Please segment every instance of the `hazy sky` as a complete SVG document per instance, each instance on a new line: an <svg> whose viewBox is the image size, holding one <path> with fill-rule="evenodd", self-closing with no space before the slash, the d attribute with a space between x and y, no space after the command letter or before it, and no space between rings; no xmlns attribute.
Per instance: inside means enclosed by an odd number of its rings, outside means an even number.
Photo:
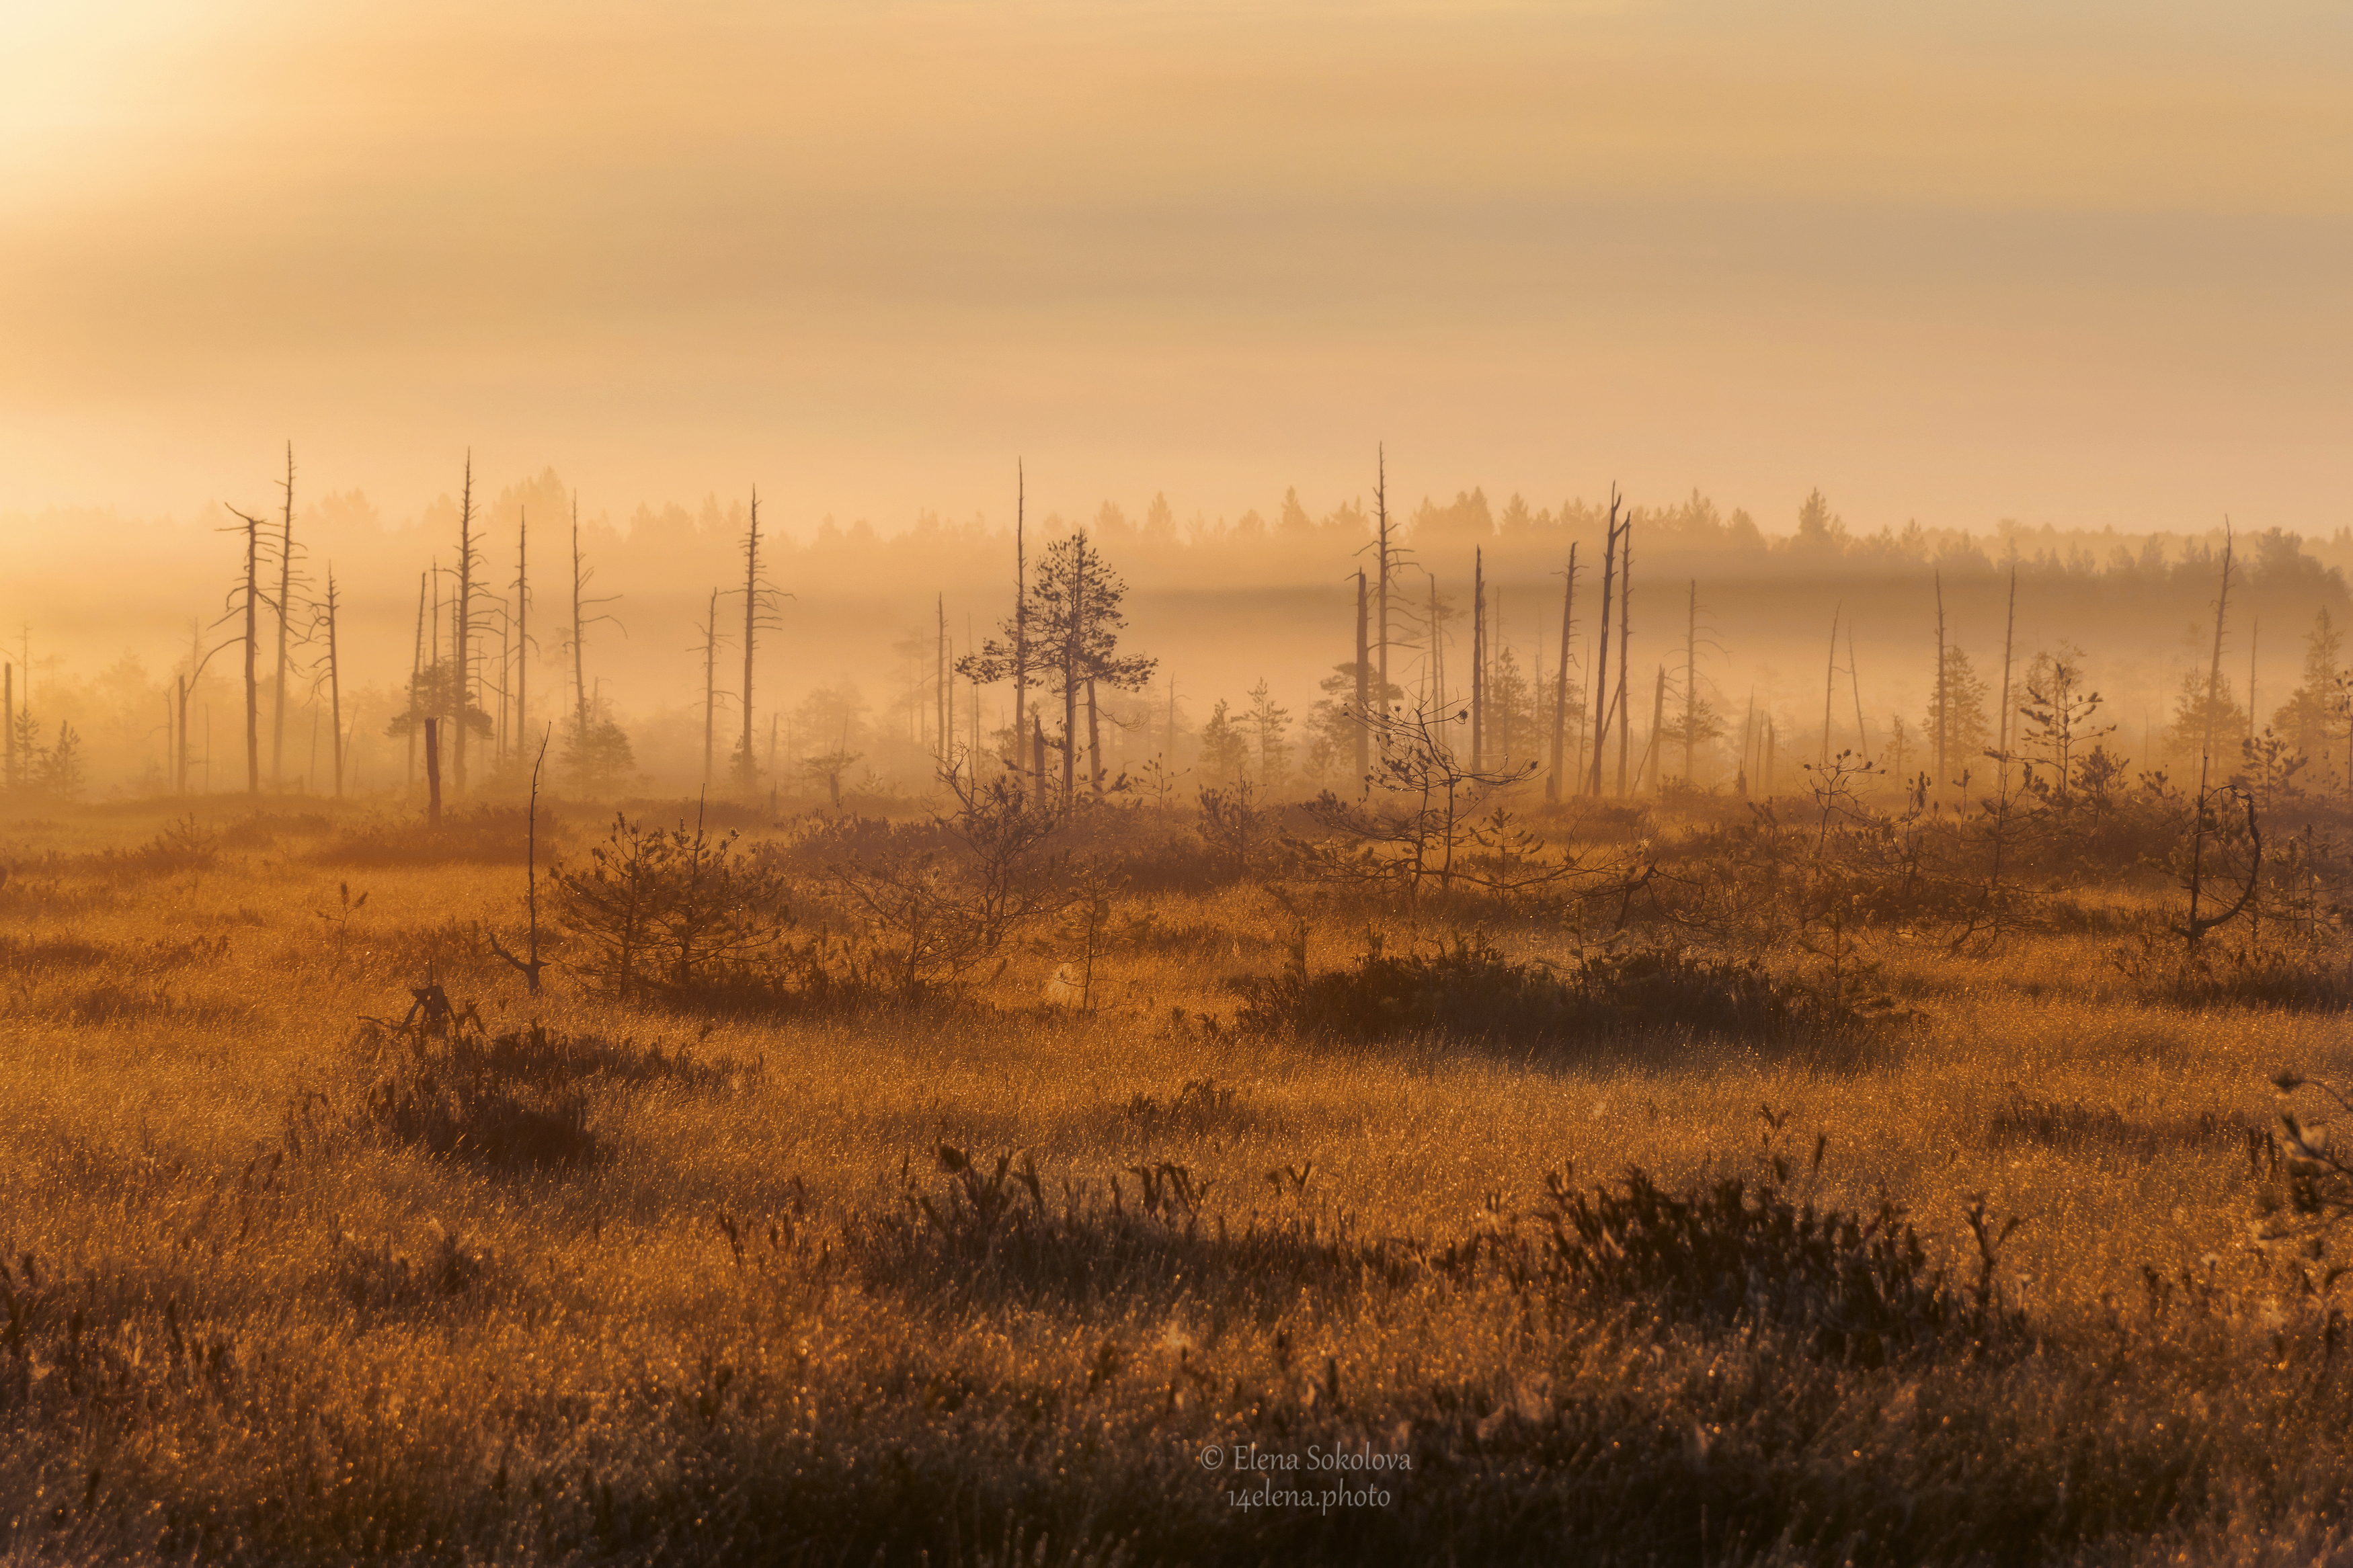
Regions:
<svg viewBox="0 0 2353 1568"><path fill-rule="evenodd" d="M1083 3L352 3L150 0L80 7L0 0L0 511L69 503L191 514L214 498L260 505L288 436L318 489L364 488L396 519L448 488L469 443L493 482L554 464L598 510L760 486L781 523L1006 511L1014 455L1029 459L1034 504L1076 512L1165 490L1182 516L1271 507L1293 483L1315 510L1367 489L1377 438L1406 500L1477 483L1550 502L1619 482L1640 500L1703 489L1778 527L1816 483L1858 524L2039 522L2203 530L2220 517L2325 532L2353 520L2353 9L2333 4L1758 4L1752 0L1428 5Z"/></svg>

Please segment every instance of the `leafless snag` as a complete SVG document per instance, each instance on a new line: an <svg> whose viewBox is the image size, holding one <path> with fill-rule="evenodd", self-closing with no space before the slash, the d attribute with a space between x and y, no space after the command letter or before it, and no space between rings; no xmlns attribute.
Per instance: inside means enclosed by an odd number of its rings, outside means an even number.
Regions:
<svg viewBox="0 0 2353 1568"><path fill-rule="evenodd" d="M528 958L520 958L501 946L494 931L486 932L492 953L523 974L529 994L538 995L542 990L541 973L545 964L540 953L535 862L536 806L548 743L552 736L552 725L538 752L533 773L527 820L527 906L529 917Z"/></svg>

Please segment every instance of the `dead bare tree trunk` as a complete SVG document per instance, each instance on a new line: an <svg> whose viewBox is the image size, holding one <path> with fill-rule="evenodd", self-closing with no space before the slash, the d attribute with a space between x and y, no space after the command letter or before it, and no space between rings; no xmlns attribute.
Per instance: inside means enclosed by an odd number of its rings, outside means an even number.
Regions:
<svg viewBox="0 0 2353 1568"><path fill-rule="evenodd" d="M1434 574L1426 572L1429 586L1428 620L1429 642L1425 680L1428 694L1425 705L1434 711L1446 706L1444 650L1440 629L1440 605Z"/></svg>
<svg viewBox="0 0 2353 1568"><path fill-rule="evenodd" d="M426 768L427 782L427 817L429 826L438 828L441 824L442 802L439 737L439 728L442 721L438 717L429 716L424 720Z"/></svg>
<svg viewBox="0 0 2353 1568"><path fill-rule="evenodd" d="M1858 750L1867 766L1871 759L1862 706L1860 700L1858 662L1855 653L1852 622L1847 624L1847 638L1849 649L1849 673L1858 727Z"/></svg>
<svg viewBox="0 0 2353 1568"><path fill-rule="evenodd" d="M244 628L243 646L248 795L258 795L261 787L258 670L257 665L259 595L259 542L260 523L258 519L236 511L245 524L248 555L244 590Z"/></svg>
<svg viewBox="0 0 2353 1568"><path fill-rule="evenodd" d="M411 721L408 727L404 795L413 800L416 789L418 739L415 722L419 694L418 679L425 667L426 618L427 600L427 574L420 573L419 593L412 660L412 675L408 697Z"/></svg>
<svg viewBox="0 0 2353 1568"><path fill-rule="evenodd" d="M950 651L944 594L938 594L936 605L935 667L935 738L937 744L936 765L944 769L952 763L954 717L950 675Z"/></svg>
<svg viewBox="0 0 2353 1568"><path fill-rule="evenodd" d="M1482 551L1474 550L1473 620L1472 642L1470 756L1472 771L1478 771L1482 765L1484 735L1485 598Z"/></svg>
<svg viewBox="0 0 2353 1568"><path fill-rule="evenodd" d="M287 444L287 477L283 483L284 498L280 547L280 580L277 605L276 673L269 784L274 792L283 790L282 762L290 659L289 651L289 623L291 608L291 519L294 471L293 457L290 441Z"/></svg>
<svg viewBox="0 0 2353 1568"><path fill-rule="evenodd" d="M1026 689L1028 674L1027 605L1026 598L1026 466L1017 458L1017 540L1012 733L1017 759L1021 742L1019 732L1026 721ZM1042 796L1046 783L1042 745L1036 750L1034 780L1036 792Z"/></svg>
<svg viewBox="0 0 2353 1568"><path fill-rule="evenodd" d="M2257 658L2260 631L2259 616L2250 615L2250 671L2249 687L2250 698L2247 721L2246 738L2251 742L2258 732Z"/></svg>
<svg viewBox="0 0 2353 1568"><path fill-rule="evenodd" d="M472 708L470 647L473 572L477 552L472 528L470 449L467 453L461 500L459 584L452 627L454 668L455 723L451 747L453 792L463 797L467 789L467 742Z"/></svg>
<svg viewBox="0 0 2353 1568"><path fill-rule="evenodd" d="M574 497L571 536L573 566L572 603L572 640L575 682L575 734L585 746L588 723L588 700L585 682L583 604L584 579L579 541L576 491Z"/></svg>
<svg viewBox="0 0 2353 1568"><path fill-rule="evenodd" d="M1065 815L1073 808L1075 794L1076 724L1081 661L1083 656L1086 613L1083 586L1087 578L1085 540L1082 532L1079 537L1079 557L1071 574L1069 622L1063 639L1060 676L1063 695L1062 765L1061 797Z"/></svg>
<svg viewBox="0 0 2353 1568"><path fill-rule="evenodd" d="M342 799L344 789L344 753L343 724L341 716L338 626L339 604L338 590L331 563L328 570L324 612L324 619L327 639L327 663L333 729L333 765L335 799Z"/></svg>
<svg viewBox="0 0 2353 1568"><path fill-rule="evenodd" d="M1377 674L1385 705L1389 686L1389 653L1390 633L1389 588L1395 564L1390 524L1386 507L1385 443L1377 447L1376 515L1377 519L1377 590L1378 621L1377 637L1378 653ZM1434 622L1430 632L1434 643L1437 630Z"/></svg>
<svg viewBox="0 0 2353 1568"><path fill-rule="evenodd" d="M1742 733L1737 781L1739 793L1744 800L1751 795L1750 773L1754 748L1757 733L1754 691L1752 687L1748 696Z"/></svg>
<svg viewBox="0 0 2353 1568"><path fill-rule="evenodd" d="M519 957L504 949L494 932L488 933L492 952L525 976L528 994L537 995L543 991L541 973L545 965L540 955L536 898L535 854L536 808L549 736L543 736L533 767L527 818L527 908L529 919L527 957Z"/></svg>
<svg viewBox="0 0 2353 1568"><path fill-rule="evenodd" d="M1690 584L1687 609L1686 668L1683 710L1683 779L1686 786L1693 784L1694 774L1694 751L1696 733L1695 642L1696 637L1696 583L1693 579Z"/></svg>
<svg viewBox="0 0 2353 1568"><path fill-rule="evenodd" d="M1941 570L1934 574L1936 608L1936 788L1941 793L1949 775L1948 737L1949 733L1949 707L1948 660L1944 605L1941 591Z"/></svg>
<svg viewBox="0 0 2353 1568"><path fill-rule="evenodd" d="M2007 798L2007 775L2010 752L2011 682L2014 661L2014 638L2017 577L2016 563L2013 558L2010 572L2005 636L2000 722L1998 726L1998 745L2000 754L2000 792Z"/></svg>
<svg viewBox="0 0 2353 1568"><path fill-rule="evenodd" d="M527 670L529 656L528 611L529 602L527 545L527 510L518 508L518 575L516 582L515 637L513 719L518 754L527 725Z"/></svg>
<svg viewBox="0 0 2353 1568"><path fill-rule="evenodd" d="M715 630L716 600L719 591L715 588L712 591L703 630L705 640L702 649L706 657L705 729L702 763L702 784L706 792L712 778L715 730L715 655L717 644Z"/></svg>
<svg viewBox="0 0 2353 1568"><path fill-rule="evenodd" d="M1630 517L1622 528L1619 558L1619 686L1617 699L1619 727L1618 795L1622 798L1629 793L1628 765L1630 742L1630 712L1628 700L1630 663Z"/></svg>
<svg viewBox="0 0 2353 1568"><path fill-rule="evenodd" d="M1567 712L1568 673L1574 625L1573 615L1577 570L1577 545L1572 543L1566 576L1563 619L1556 685L1556 698L1546 790L1547 804L1557 804L1561 797L1561 781L1565 761Z"/></svg>
<svg viewBox="0 0 2353 1568"><path fill-rule="evenodd" d="M1368 596L1366 574L1361 569L1356 573L1356 590L1355 658L1355 701L1356 712L1355 759L1360 795L1368 785L1370 767L1369 744L1370 740L1368 614ZM1383 689L1383 702L1386 707L1388 692Z"/></svg>
<svg viewBox="0 0 2353 1568"><path fill-rule="evenodd" d="M758 575L759 538L757 493L754 486L751 491L750 517L745 547L746 559L744 681L740 698L743 722L739 764L740 781L747 797L756 786L757 769L754 750L754 679L756 628L760 594Z"/></svg>
<svg viewBox="0 0 2353 1568"><path fill-rule="evenodd" d="M1664 701L1667 681L1666 668L1662 662L1657 669L1654 695L1653 718L1646 749L1650 782L1654 794L1663 795L1664 746L1662 742Z"/></svg>
<svg viewBox="0 0 2353 1568"><path fill-rule="evenodd" d="M1825 713L1820 752L1820 763L1826 767L1830 760L1832 737L1834 689L1836 668L1835 660L1839 618L1843 607L1841 604L1835 607L1826 663Z"/></svg>
<svg viewBox="0 0 2353 1568"><path fill-rule="evenodd" d="M2202 884L2202 851L2206 830L2212 744L2221 683L2221 661L2227 616L2227 603L2233 570L2233 542L2226 519L2226 537L2216 609L2216 620L2206 704L2199 790L2194 808L2193 850L2189 893L2189 945L2194 947L2203 929L2198 913Z"/></svg>
<svg viewBox="0 0 2353 1568"><path fill-rule="evenodd" d="M1613 484L1605 537L1605 565L1598 644L1595 652L1594 707L1595 718L1592 765L1588 793L1598 797L1602 793L1602 770L1610 707L1608 679L1612 609L1615 588L1620 527L1618 518L1620 500Z"/></svg>
<svg viewBox="0 0 2353 1568"><path fill-rule="evenodd" d="M5 676L0 676L0 726L5 726L6 733L6 784L13 790L18 783L14 695L13 663L5 666Z"/></svg>

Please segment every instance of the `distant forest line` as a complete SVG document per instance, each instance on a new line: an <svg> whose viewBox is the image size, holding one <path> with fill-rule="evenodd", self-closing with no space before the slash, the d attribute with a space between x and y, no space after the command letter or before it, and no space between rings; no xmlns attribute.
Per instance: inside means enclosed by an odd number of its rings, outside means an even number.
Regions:
<svg viewBox="0 0 2353 1568"><path fill-rule="evenodd" d="M1775 781L1829 742L1900 754L1937 705L1936 622L1966 670L1949 728L2001 733L2000 663L2006 637L2018 680L2038 657L2071 658L2086 689L2102 689L2117 751L2147 764L2179 755L2188 679L2206 668L2224 530L2200 535L1850 527L1819 489L1800 500L1786 533L1695 492L1672 505L1629 504L1634 593L1629 660L1637 746L1656 747L1651 728L1693 727L1694 784L1726 788L1757 770L1762 733L1788 755ZM1271 515L1181 521L1163 496L1134 514L1109 501L1082 521L1031 511L1023 529L1032 553L1082 529L1127 588L1128 642L1157 658L1155 689L1100 695L1106 765L1248 773L1213 728L1258 711L1257 767L1285 759L1267 785L1328 788L1339 758L1356 581L1386 510L1398 545L1393 632L1400 684L1418 700L1465 694L1472 573L1482 578L1493 736L1517 757L1537 749L1556 694L1564 573L1576 550L1583 599L1570 651L1571 700L1583 710L1607 505L1577 499L1547 510L1472 490L1406 507L1376 492L1314 516L1293 489ZM1004 521L926 516L893 533L861 523L765 534L765 571L779 594L763 656L776 661L765 741L786 790L805 784L795 749L855 755L872 784L921 789L940 749L936 634L953 660L1012 604L1014 529ZM212 529L58 512L8 524L36 595L11 643L19 789L71 729L70 766L45 763L54 783L80 794L167 787L174 686L213 640L230 542ZM687 647L736 568L749 510L712 497L698 509L640 506L622 523L580 507L577 541L628 631L598 650L595 703L628 737L647 787L696 784L711 705L727 700ZM406 706L413 618L447 574L460 508L445 496L413 521L390 527L361 493L330 490L294 510L306 574L334 566L344 598L344 742L364 789L416 773L384 729ZM2353 533L2316 542L2277 527L2237 535L2225 730L2286 721L2318 753L2316 670L2337 658L2320 646L2353 616L2344 574ZM561 646L570 634L552 563L569 547L576 502L559 474L546 471L471 498L491 563L510 558L525 519L539 552L530 654L514 658L553 714L579 708ZM309 626L297 630L292 718L274 777L324 783ZM1000 751L1008 743L1003 695L959 689L950 720ZM232 701L217 658L195 688L198 712ZM207 787L235 788L237 766L213 766L206 745ZM101 592L89 575L100 555L117 574ZM501 709L499 753L520 748Z"/></svg>

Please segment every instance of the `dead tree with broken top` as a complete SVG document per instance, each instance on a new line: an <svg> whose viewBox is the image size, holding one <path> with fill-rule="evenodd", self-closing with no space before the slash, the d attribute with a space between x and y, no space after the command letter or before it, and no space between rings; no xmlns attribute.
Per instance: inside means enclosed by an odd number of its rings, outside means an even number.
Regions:
<svg viewBox="0 0 2353 1568"><path fill-rule="evenodd" d="M1572 542L1567 567L1564 574L1566 581L1558 666L1556 681L1549 770L1545 793L1547 804L1557 804L1561 798L1560 783L1564 770L1568 709L1568 674L1574 630L1574 608L1577 571L1577 546Z"/></svg>
<svg viewBox="0 0 2353 1568"><path fill-rule="evenodd" d="M283 498L280 531L277 548L280 580L276 601L276 662L269 777L272 791L283 790L282 762L290 663L289 643L296 553L291 533L295 468L290 439L286 448L286 476L281 484Z"/></svg>
<svg viewBox="0 0 2353 1568"><path fill-rule="evenodd" d="M1614 705L1609 685L1609 641L1620 544L1630 521L1621 524L1620 518L1620 500L1613 484L1606 530L1604 575L1596 656L1594 689L1595 721L1588 793L1598 797L1602 793L1605 748Z"/></svg>
<svg viewBox="0 0 2353 1568"><path fill-rule="evenodd" d="M744 545L744 677L739 700L743 725L733 770L736 784L747 797L756 790L759 772L754 749L753 695L757 630L778 626L775 613L777 602L786 595L762 576L759 503L755 486L751 494L749 522Z"/></svg>
<svg viewBox="0 0 2353 1568"><path fill-rule="evenodd" d="M259 796L261 785L259 686L257 659L259 610L267 600L259 584L262 554L262 520L231 507L227 509L242 526L222 530L245 534L245 564L242 584L231 589L224 621L242 616L243 630L238 640L242 643L248 795Z"/></svg>

